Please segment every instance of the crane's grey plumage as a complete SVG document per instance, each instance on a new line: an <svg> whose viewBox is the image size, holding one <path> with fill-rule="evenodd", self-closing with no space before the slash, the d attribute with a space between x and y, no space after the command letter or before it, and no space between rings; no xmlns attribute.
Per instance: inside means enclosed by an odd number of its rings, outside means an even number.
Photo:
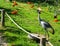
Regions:
<svg viewBox="0 0 60 46"><path fill-rule="evenodd" d="M38 11L38 18L39 22L43 29L44 27L45 31L45 36L47 32L49 38L48 30L46 29L51 28L52 30L52 34L54 34L55 33L53 28L52 27L49 23L42 19L41 20L40 13L41 15L40 10L36 10Z"/></svg>

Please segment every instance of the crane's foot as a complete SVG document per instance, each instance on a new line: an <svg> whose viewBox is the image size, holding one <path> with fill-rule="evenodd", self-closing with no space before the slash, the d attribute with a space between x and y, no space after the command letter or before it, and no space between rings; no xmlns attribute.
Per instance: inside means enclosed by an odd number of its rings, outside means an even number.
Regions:
<svg viewBox="0 0 60 46"><path fill-rule="evenodd" d="M49 41L49 36L45 35L47 41Z"/></svg>

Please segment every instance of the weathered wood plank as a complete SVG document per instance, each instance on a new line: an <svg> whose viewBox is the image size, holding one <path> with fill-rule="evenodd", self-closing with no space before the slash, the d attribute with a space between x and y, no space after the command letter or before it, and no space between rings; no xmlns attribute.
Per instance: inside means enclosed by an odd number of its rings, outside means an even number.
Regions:
<svg viewBox="0 0 60 46"><path fill-rule="evenodd" d="M46 46L46 37L42 35L40 38L40 46Z"/></svg>
<svg viewBox="0 0 60 46"><path fill-rule="evenodd" d="M0 9L1 12L3 10L1 9Z"/></svg>
<svg viewBox="0 0 60 46"><path fill-rule="evenodd" d="M1 14L1 25L4 26L4 22L5 20L4 19L5 11L6 10L2 9Z"/></svg>

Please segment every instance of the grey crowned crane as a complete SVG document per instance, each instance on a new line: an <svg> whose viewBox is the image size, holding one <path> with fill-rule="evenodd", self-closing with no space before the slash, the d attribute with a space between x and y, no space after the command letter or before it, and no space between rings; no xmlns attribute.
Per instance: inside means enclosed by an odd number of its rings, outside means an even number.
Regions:
<svg viewBox="0 0 60 46"><path fill-rule="evenodd" d="M41 10L39 7L37 11L38 13L38 20L40 24L42 27L43 28L45 29L45 37L47 32L47 35L49 40L49 35L48 31L50 30L47 29L52 29L50 31L53 35L55 33L54 29L52 27L49 23L44 20L40 18Z"/></svg>

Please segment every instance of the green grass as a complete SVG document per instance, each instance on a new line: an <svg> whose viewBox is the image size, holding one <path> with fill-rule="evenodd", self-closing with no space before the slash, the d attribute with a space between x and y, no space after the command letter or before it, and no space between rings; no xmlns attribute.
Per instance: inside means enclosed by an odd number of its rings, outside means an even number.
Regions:
<svg viewBox="0 0 60 46"><path fill-rule="evenodd" d="M30 8L31 4L30 5L25 3L20 3L16 2L19 4L15 7L12 7L12 3L4 1L5 0L0 0L0 8L4 8L7 10L5 11L9 13L9 14L16 22L17 23L22 27L28 31L32 32L33 33L44 34L44 29L41 29L43 28L39 25L38 21L37 10L36 12L37 6L33 7L35 8ZM7 16L5 16L5 25L7 29L6 30L0 30L0 32L3 32L4 37L8 44L8 46L12 46L10 45L15 44L15 46L38 46L38 44L34 41L28 38L26 33L19 29L11 22ZM52 5L52 11L51 12L47 11L46 10L47 7L43 6L40 7L42 8L44 12L42 12L41 17L42 18L49 22L53 27L55 30L55 34L53 35L49 33L50 35L50 42L55 46L60 46L60 40L59 42L60 38L60 28L59 30L60 26L60 21L58 22L54 22L54 17L53 19L54 11L53 12L54 8ZM10 14L12 10L14 10L17 9L18 11L19 12L15 15ZM60 16L58 16L58 19L60 19ZM9 28L7 28L7 27L8 27Z"/></svg>

